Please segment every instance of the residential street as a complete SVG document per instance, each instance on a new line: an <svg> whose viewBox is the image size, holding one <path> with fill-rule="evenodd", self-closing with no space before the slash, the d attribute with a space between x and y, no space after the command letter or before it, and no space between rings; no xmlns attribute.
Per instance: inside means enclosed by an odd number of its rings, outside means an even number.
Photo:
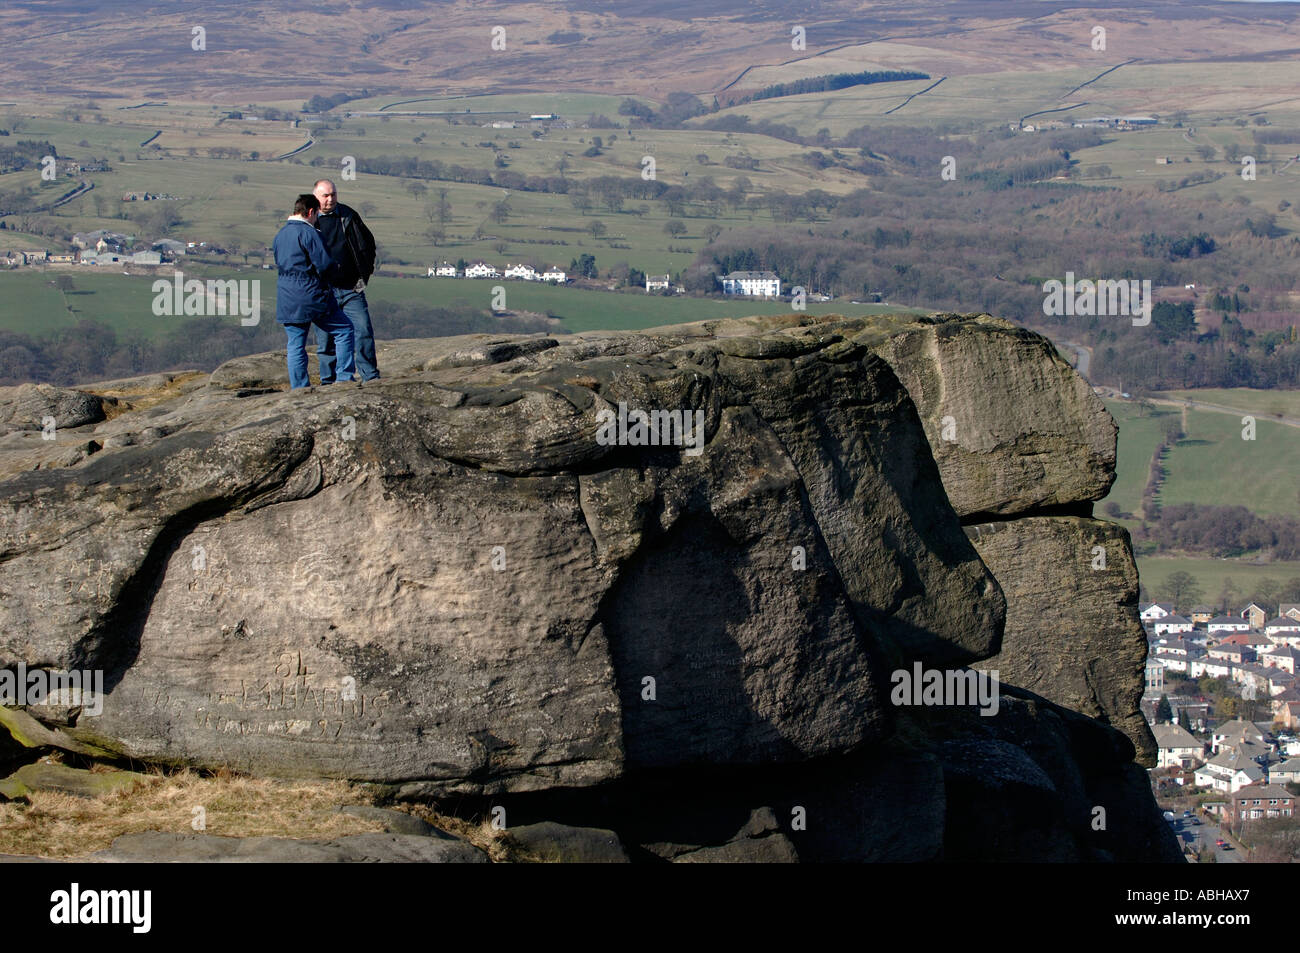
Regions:
<svg viewBox="0 0 1300 953"><path fill-rule="evenodd" d="M1206 845L1213 847L1217 863L1244 863L1242 852L1231 837L1223 833L1214 822L1203 819L1200 825L1190 824L1190 818L1176 818L1174 829L1181 843L1187 843L1183 832L1190 831L1196 838L1195 847L1199 850L1201 846ZM1218 838L1223 838L1234 845L1231 850L1213 846Z"/></svg>

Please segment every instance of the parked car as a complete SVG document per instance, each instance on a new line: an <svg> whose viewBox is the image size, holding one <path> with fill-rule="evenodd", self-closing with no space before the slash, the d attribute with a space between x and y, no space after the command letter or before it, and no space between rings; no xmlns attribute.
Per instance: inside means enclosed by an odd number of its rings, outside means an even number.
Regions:
<svg viewBox="0 0 1300 953"><path fill-rule="evenodd" d="M1223 838L1216 839L1216 846L1222 848L1227 847L1227 843Z"/></svg>

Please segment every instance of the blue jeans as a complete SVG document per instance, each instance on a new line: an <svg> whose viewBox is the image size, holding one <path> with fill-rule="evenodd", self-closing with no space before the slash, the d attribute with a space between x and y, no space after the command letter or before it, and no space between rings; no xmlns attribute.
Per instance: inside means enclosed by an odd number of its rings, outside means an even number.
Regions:
<svg viewBox="0 0 1300 953"><path fill-rule="evenodd" d="M308 366L305 344L311 324L316 324L319 335L324 335L332 344L336 338L343 357L339 362L339 370L344 381L350 381L355 368L353 357L353 329L350 321L341 311L336 310L329 316L305 323L284 324L287 337L287 360L291 389L309 387ZM334 383L334 361L331 355L329 372L327 376L323 355L321 357L321 384Z"/></svg>
<svg viewBox="0 0 1300 953"><path fill-rule="evenodd" d="M336 299L343 311L351 321L355 331L355 366L363 381L373 380L380 376L377 366L376 351L371 320L364 291L358 292L350 288L334 288ZM323 381L328 375L330 380L334 380L335 348L333 339L322 330L317 329L317 349ZM340 367L339 379L350 380L350 372L346 373Z"/></svg>

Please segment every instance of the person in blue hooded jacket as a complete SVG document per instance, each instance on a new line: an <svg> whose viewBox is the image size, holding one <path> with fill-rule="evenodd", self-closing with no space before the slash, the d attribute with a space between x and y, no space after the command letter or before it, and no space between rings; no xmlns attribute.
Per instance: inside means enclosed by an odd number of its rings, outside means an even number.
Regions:
<svg viewBox="0 0 1300 953"><path fill-rule="evenodd" d="M353 325L341 309L325 275L335 266L314 226L321 206L313 194L300 194L295 202L293 213L275 237L272 247L278 273L276 318L285 328L287 339L287 360L291 389L309 386L305 341L313 323L333 338L338 359L336 370L327 371L328 379L322 378L321 385L330 384L336 380L351 381L355 369Z"/></svg>

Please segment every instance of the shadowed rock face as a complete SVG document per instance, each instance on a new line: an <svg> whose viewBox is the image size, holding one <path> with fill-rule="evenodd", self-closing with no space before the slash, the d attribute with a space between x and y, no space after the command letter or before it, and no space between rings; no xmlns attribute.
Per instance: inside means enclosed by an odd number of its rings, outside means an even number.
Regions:
<svg viewBox="0 0 1300 953"><path fill-rule="evenodd" d="M1093 720L1105 756L1077 763L1076 736L1029 723L1061 772L1019 765L978 716L957 731L913 726L902 755L888 677L901 666L1000 668L1046 698L1143 736L1128 718L1142 689L1129 657L1130 559L1123 534L1087 518L1057 534L1063 507L1087 508L1112 479L1114 424L1044 340L986 316L825 320L791 316L554 338L477 336L381 344L384 380L288 392L282 353L236 359L209 375L172 375L11 400L10 432L0 443L0 667L103 668L108 691L101 714L84 711L58 735L144 760L288 775L341 777L391 783L406 797L560 791L691 769L754 771L801 764L871 763L825 788L824 802L858 813L862 837L907 860L942 855L939 839L881 838L886 812L854 807L888 777L891 797L936 819L955 810L936 785L987 786L989 764L1016 778L1055 845L1041 856L1095 856L1077 817L1046 807L1052 786L1077 792L1132 765L1133 745ZM1081 579L1070 595L1082 606L1061 625L1102 627L1056 649L1039 645L1028 622L1048 594L1028 579L1097 536L1115 543L1115 576ZM608 442L603 425L621 410L687 415L669 445ZM43 441L26 408L76 407L54 441ZM1129 809L1144 818L1154 805L1125 781ZM866 858L880 853L819 846L818 856Z"/></svg>
<svg viewBox="0 0 1300 953"><path fill-rule="evenodd" d="M1155 746L1132 686L1142 684L1147 648L1146 637L1137 615L1137 573L1127 532L1117 525L1093 519L1064 517L1033 517L966 527L982 559L1002 584L1008 600L1008 616L1001 652L983 664L999 670L1004 680L1052 699L1061 705L1113 724L1130 737L1143 759L1155 757Z"/></svg>
<svg viewBox="0 0 1300 953"><path fill-rule="evenodd" d="M1030 689L1059 704L1088 713L1120 729L1133 741L1140 764L1155 766L1156 743L1139 709L1146 645L1137 612L1136 570L1127 531L1108 522L1050 522L1044 517L1090 517L1092 502L1106 495L1114 478L1117 428L1102 402L1042 336L986 315L941 315L926 319L887 317L838 320L830 327L795 318L758 318L691 326L716 335L739 335L780 327L783 339L806 340L832 334L868 347L889 362L917 408L949 500L1008 599L1008 623L1002 652L985 666L1000 669L1003 679ZM1092 570L1097 544L1107 552L1107 571ZM772 353L771 334L758 345L758 352Z"/></svg>

